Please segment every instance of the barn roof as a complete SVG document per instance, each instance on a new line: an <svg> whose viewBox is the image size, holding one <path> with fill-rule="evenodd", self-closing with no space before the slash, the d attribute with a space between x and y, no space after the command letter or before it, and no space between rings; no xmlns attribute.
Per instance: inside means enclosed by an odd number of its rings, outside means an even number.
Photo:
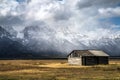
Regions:
<svg viewBox="0 0 120 80"><path fill-rule="evenodd" d="M68 56L71 54L76 53L80 54L80 56L110 56L101 50L73 50Z"/></svg>
<svg viewBox="0 0 120 80"><path fill-rule="evenodd" d="M100 50L89 50L89 52L90 52L96 56L110 56L104 52Z"/></svg>

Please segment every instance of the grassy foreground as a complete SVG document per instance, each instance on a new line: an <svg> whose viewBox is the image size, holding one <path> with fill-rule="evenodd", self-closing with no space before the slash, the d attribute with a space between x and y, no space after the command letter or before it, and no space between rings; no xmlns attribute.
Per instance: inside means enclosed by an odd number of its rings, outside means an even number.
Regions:
<svg viewBox="0 0 120 80"><path fill-rule="evenodd" d="M120 60L110 60L109 65L105 65L91 66L72 66L67 64L67 60L0 60L0 80L120 80Z"/></svg>

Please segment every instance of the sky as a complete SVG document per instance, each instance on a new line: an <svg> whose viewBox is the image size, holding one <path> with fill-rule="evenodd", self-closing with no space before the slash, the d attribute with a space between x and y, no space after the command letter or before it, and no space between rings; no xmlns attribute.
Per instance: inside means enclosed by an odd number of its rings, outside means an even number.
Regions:
<svg viewBox="0 0 120 80"><path fill-rule="evenodd" d="M18 39L23 40L22 44L37 52L44 50L46 51L55 50L59 52L68 53L73 50L76 49L103 49L103 48L112 54L114 52L114 54L120 55L119 52L118 54L120 47L116 44L118 44L120 40L116 41L116 39L119 39L120 35L120 0L0 0L0 25L4 27L4 26L9 26L15 30L17 32L16 37L18 41ZM117 51L116 53L112 50L115 45ZM6 27L4 28L7 29Z"/></svg>

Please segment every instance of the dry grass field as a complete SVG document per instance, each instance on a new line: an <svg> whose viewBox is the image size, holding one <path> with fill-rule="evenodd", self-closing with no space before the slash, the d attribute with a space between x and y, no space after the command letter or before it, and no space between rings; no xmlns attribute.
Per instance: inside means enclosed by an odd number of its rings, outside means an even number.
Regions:
<svg viewBox="0 0 120 80"><path fill-rule="evenodd" d="M120 80L120 60L110 60L109 65L103 65L87 66L75 66L69 65L67 64L67 60L0 60L0 80Z"/></svg>

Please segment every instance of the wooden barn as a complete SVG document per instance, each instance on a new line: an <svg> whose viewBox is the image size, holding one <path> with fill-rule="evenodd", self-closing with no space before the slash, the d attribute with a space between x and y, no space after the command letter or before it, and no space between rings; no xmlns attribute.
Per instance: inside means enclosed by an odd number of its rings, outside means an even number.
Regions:
<svg viewBox="0 0 120 80"><path fill-rule="evenodd" d="M109 55L104 52L100 50L73 50L68 56L68 63L74 65L93 65L104 64L108 64L109 62Z"/></svg>

